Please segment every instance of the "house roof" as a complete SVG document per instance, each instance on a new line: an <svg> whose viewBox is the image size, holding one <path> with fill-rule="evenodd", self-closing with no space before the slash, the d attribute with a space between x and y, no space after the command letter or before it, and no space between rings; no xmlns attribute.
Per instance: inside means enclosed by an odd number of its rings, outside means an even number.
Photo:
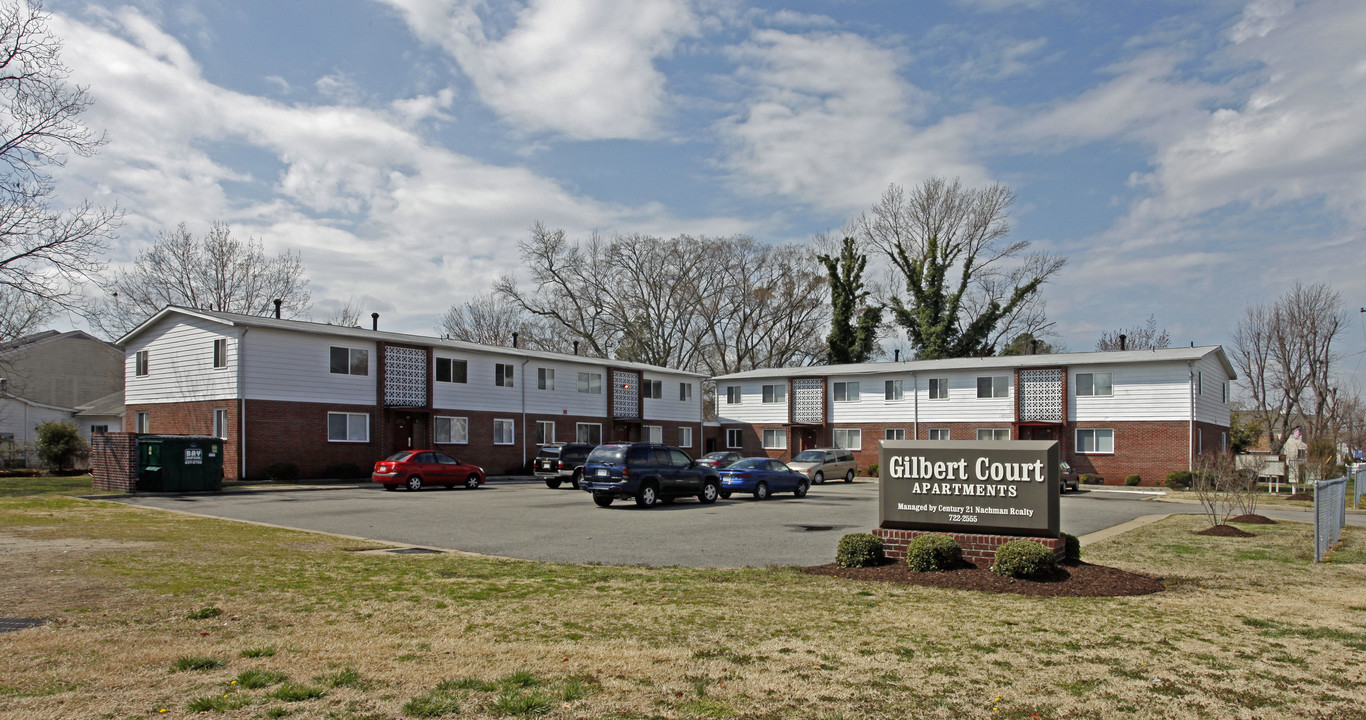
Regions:
<svg viewBox="0 0 1366 720"><path fill-rule="evenodd" d="M125 403L124 392L120 390L95 400L89 403L77 406L77 415L96 416L113 416L122 415L125 410Z"/></svg>
<svg viewBox="0 0 1366 720"><path fill-rule="evenodd" d="M1096 352L924 360L761 369L719 376L713 379L720 381L772 378L842 376L965 370L978 369L1004 369L1085 365L1089 366L1134 363L1184 361L1196 361L1213 354L1223 366L1230 379L1236 379L1236 373L1220 345L1209 346L1106 352Z"/></svg>
<svg viewBox="0 0 1366 720"><path fill-rule="evenodd" d="M113 345L84 331L76 330L63 332L54 330L47 330L17 338L8 342L0 343L0 354L7 354L11 352L36 346L59 340L71 338L84 338L102 344L114 350Z"/></svg>
<svg viewBox="0 0 1366 720"><path fill-rule="evenodd" d="M490 345L411 334L383 331L298 320L263 317L207 310L199 310L175 306L168 306L116 341L115 344L121 347L169 315L176 314L191 316L232 327L260 328L344 338L428 346L458 350L498 354L519 358L529 358L553 361L596 364L618 368L683 375L703 379L705 374L646 364L604 358Z"/></svg>

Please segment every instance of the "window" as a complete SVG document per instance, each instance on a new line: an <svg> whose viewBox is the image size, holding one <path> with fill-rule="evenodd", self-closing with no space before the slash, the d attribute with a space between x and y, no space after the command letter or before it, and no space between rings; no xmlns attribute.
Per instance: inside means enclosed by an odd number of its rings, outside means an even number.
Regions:
<svg viewBox="0 0 1366 720"><path fill-rule="evenodd" d="M225 368L227 365L227 339L215 339L213 343L213 366L215 369L220 368Z"/></svg>
<svg viewBox="0 0 1366 720"><path fill-rule="evenodd" d="M330 350L330 372L334 374L343 374L368 376L368 350L333 346Z"/></svg>
<svg viewBox="0 0 1366 720"><path fill-rule="evenodd" d="M1114 434L1112 429L1077 429L1076 434L1076 453L1114 453Z"/></svg>
<svg viewBox="0 0 1366 720"><path fill-rule="evenodd" d="M1221 402L1228 403L1228 382L1222 382Z"/></svg>
<svg viewBox="0 0 1366 720"><path fill-rule="evenodd" d="M1203 395L1202 386L1202 372L1196 372L1196 395Z"/></svg>
<svg viewBox="0 0 1366 720"><path fill-rule="evenodd" d="M494 419L494 445L510 445L514 443L514 420L510 419Z"/></svg>
<svg viewBox="0 0 1366 720"><path fill-rule="evenodd" d="M928 430L928 439L933 441L942 440L950 440L950 429L946 428L933 428Z"/></svg>
<svg viewBox="0 0 1366 720"><path fill-rule="evenodd" d="M467 361L438 357L435 361L435 380L439 382L467 383Z"/></svg>
<svg viewBox="0 0 1366 720"><path fill-rule="evenodd" d="M1227 432L1221 432L1221 451L1227 452L1228 448L1227 441Z"/></svg>
<svg viewBox="0 0 1366 720"><path fill-rule="evenodd" d="M884 436L884 440L905 440L905 430L902 428L886 428Z"/></svg>
<svg viewBox="0 0 1366 720"><path fill-rule="evenodd" d="M885 383L884 393L886 401L899 401L904 399L903 388L903 380L887 380Z"/></svg>
<svg viewBox="0 0 1366 720"><path fill-rule="evenodd" d="M576 423L576 442L594 445L598 445L602 443L602 428L601 424L587 423Z"/></svg>
<svg viewBox="0 0 1366 720"><path fill-rule="evenodd" d="M977 430L977 439L980 441L1007 441L1011 438L1009 429L981 428Z"/></svg>
<svg viewBox="0 0 1366 720"><path fill-rule="evenodd" d="M783 384L776 384L772 385L762 385L762 402L767 404L782 403L786 403L785 392L787 387Z"/></svg>
<svg viewBox="0 0 1366 720"><path fill-rule="evenodd" d="M537 389L552 391L555 389L555 370L551 368L537 368Z"/></svg>
<svg viewBox="0 0 1366 720"><path fill-rule="evenodd" d="M763 430L763 448L768 449L777 449L781 450L787 448L787 434L785 429L780 428L776 429L767 429Z"/></svg>
<svg viewBox="0 0 1366 720"><path fill-rule="evenodd" d="M857 402L860 398L860 391L859 382L835 382L833 385L833 400L837 402Z"/></svg>
<svg viewBox="0 0 1366 720"><path fill-rule="evenodd" d="M1076 378L1076 396L1112 396L1111 373L1077 373Z"/></svg>
<svg viewBox="0 0 1366 720"><path fill-rule="evenodd" d="M108 424L104 425L93 425L89 426L90 431L91 435L106 433L108 432Z"/></svg>
<svg viewBox="0 0 1366 720"><path fill-rule="evenodd" d="M741 404L741 386L727 386L726 391L726 404Z"/></svg>
<svg viewBox="0 0 1366 720"><path fill-rule="evenodd" d="M135 432L145 434L150 432L150 427L149 414L146 412L139 412L136 414L135 427Z"/></svg>
<svg viewBox="0 0 1366 720"><path fill-rule="evenodd" d="M328 442L368 442L368 414L358 413L328 413Z"/></svg>
<svg viewBox="0 0 1366 720"><path fill-rule="evenodd" d="M439 444L468 444L468 420L464 417L447 417L437 416L435 420L435 442Z"/></svg>
<svg viewBox="0 0 1366 720"><path fill-rule="evenodd" d="M854 428L836 428L834 431L834 442L837 447L849 450L861 450L861 430Z"/></svg>
<svg viewBox="0 0 1366 720"><path fill-rule="evenodd" d="M662 381L658 380L643 380L642 385L643 397L647 399L658 399L662 398Z"/></svg>
<svg viewBox="0 0 1366 720"><path fill-rule="evenodd" d="M579 372L577 385L579 393L594 394L601 394L602 390L602 374Z"/></svg>
<svg viewBox="0 0 1366 720"><path fill-rule="evenodd" d="M1009 376L977 377L977 398L1004 398L1009 396Z"/></svg>
<svg viewBox="0 0 1366 720"><path fill-rule="evenodd" d="M537 421L536 426L536 443L539 445L551 444L555 442L555 423L552 421Z"/></svg>
<svg viewBox="0 0 1366 720"><path fill-rule="evenodd" d="M679 397L681 402L686 402L691 400L693 396L693 387L691 383L680 383L680 388Z"/></svg>
<svg viewBox="0 0 1366 720"><path fill-rule="evenodd" d="M142 351L138 351L135 356L135 372L136 376L144 376L148 375L148 351L144 350Z"/></svg>
<svg viewBox="0 0 1366 720"><path fill-rule="evenodd" d="M514 387L514 366L511 364L495 363L495 386L502 387Z"/></svg>
<svg viewBox="0 0 1366 720"><path fill-rule="evenodd" d="M948 399L948 378L931 378L928 380L929 394L929 399Z"/></svg>
<svg viewBox="0 0 1366 720"><path fill-rule="evenodd" d="M743 442L742 431L739 429L726 429L726 444L727 448L743 448Z"/></svg>
<svg viewBox="0 0 1366 720"><path fill-rule="evenodd" d="M227 438L227 409L213 409L213 433L214 437L225 439Z"/></svg>
<svg viewBox="0 0 1366 720"><path fill-rule="evenodd" d="M680 427L678 430L678 446L682 448L692 448L692 427Z"/></svg>
<svg viewBox="0 0 1366 720"><path fill-rule="evenodd" d="M663 437L662 426L644 426L643 431L643 441L646 442L663 444Z"/></svg>

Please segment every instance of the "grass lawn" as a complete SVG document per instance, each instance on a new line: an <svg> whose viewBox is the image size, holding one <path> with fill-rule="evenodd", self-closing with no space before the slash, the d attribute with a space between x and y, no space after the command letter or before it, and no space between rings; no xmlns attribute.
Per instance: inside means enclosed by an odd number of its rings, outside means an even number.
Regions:
<svg viewBox="0 0 1366 720"><path fill-rule="evenodd" d="M1245 526L1256 538L1200 537L1201 518L1177 516L1087 548L1085 560L1165 577L1166 592L1133 598L1035 598L851 582L807 575L790 568L719 570L555 565L458 555L395 555L345 539L193 517L44 493L0 498L0 617L48 618L46 626L0 636L0 718L122 718L206 716L228 718L826 718L1366 718L1366 533L1349 528L1330 563L1314 565L1309 525Z"/></svg>

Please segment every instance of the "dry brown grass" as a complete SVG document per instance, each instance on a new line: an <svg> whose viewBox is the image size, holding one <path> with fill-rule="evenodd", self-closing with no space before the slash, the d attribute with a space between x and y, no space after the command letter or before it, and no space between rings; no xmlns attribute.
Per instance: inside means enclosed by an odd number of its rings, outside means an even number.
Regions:
<svg viewBox="0 0 1366 720"><path fill-rule="evenodd" d="M441 696L464 717L514 717L543 708L549 718L1114 718L1366 717L1361 660L1366 649L1366 539L1350 528L1331 564L1313 565L1306 525L1247 526L1257 538L1198 537L1202 519L1179 516L1087 548L1086 560L1166 577L1170 589L1157 595L1123 599L1033 598L847 582L783 569L709 570L567 566L462 556L369 554L357 541L49 496L0 500L0 616L49 618L48 626L0 636L0 718L186 717L193 700L220 702L212 717L396 718L413 699ZM291 703L270 697L275 688L242 689L231 680L252 668L284 672L291 680L327 690L320 698ZM171 672L178 658L221 658L219 670ZM360 684L329 687L323 678L349 667L359 672ZM211 606L223 611L215 617L191 620L190 613ZM243 658L244 651L273 647L274 655Z"/></svg>

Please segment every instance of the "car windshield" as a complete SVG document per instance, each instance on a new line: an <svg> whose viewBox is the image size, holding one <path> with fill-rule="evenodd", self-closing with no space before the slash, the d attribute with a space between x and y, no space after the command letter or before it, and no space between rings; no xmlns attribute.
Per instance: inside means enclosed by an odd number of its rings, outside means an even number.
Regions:
<svg viewBox="0 0 1366 720"><path fill-rule="evenodd" d="M619 465L623 463L627 447L623 445L602 445L594 449L590 454L587 460L590 463L613 464Z"/></svg>
<svg viewBox="0 0 1366 720"><path fill-rule="evenodd" d="M401 461L407 458L411 454L411 451L402 451L385 458L385 461L390 461L392 462Z"/></svg>
<svg viewBox="0 0 1366 720"><path fill-rule="evenodd" d="M728 469L763 469L765 461L761 459L751 458L745 458L731 465Z"/></svg>
<svg viewBox="0 0 1366 720"><path fill-rule="evenodd" d="M560 453L560 448L556 447L543 447L536 456L540 458L558 457Z"/></svg>
<svg viewBox="0 0 1366 720"><path fill-rule="evenodd" d="M723 452L713 452L705 456L705 459L712 460L723 460L728 457L731 453Z"/></svg>
<svg viewBox="0 0 1366 720"><path fill-rule="evenodd" d="M821 451L809 450L801 453L794 458L792 462L823 462L825 455L825 453Z"/></svg>

